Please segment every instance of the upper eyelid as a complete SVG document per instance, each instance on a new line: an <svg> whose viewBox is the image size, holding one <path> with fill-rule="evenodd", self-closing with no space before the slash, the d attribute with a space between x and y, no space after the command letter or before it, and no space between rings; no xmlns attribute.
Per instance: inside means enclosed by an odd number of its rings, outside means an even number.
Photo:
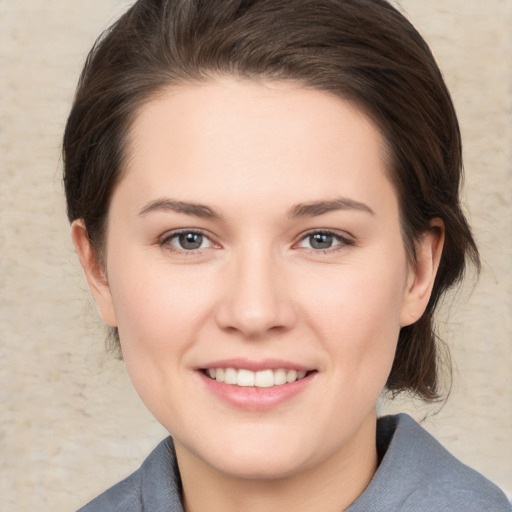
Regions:
<svg viewBox="0 0 512 512"><path fill-rule="evenodd" d="M339 238L348 240L355 241L355 237L349 233L345 231L335 229L323 228L325 229L319 228L315 228L302 233L298 237L299 241L318 233L332 235Z"/></svg>
<svg viewBox="0 0 512 512"><path fill-rule="evenodd" d="M165 233L158 237L160 241L164 241L168 239L172 238L178 235L186 233L190 233L199 234L204 236L213 242L213 236L209 232L199 228L179 228L172 230L166 231Z"/></svg>
<svg viewBox="0 0 512 512"><path fill-rule="evenodd" d="M295 245L308 237L318 233L322 233L332 235L338 239L355 243L355 237L348 232L329 228L316 228L300 233L292 244ZM158 237L158 242L161 244L183 233L195 233L200 234L209 240L212 244L221 245L217 240L215 236L208 231L200 228L179 228L177 229L171 230Z"/></svg>
<svg viewBox="0 0 512 512"><path fill-rule="evenodd" d="M215 238L206 231L202 229L196 228L178 228L180 229L171 230L166 232L162 235L158 237L157 241L158 245L163 246L167 243L174 239L181 234L190 233L199 234L203 236L209 241L212 246L220 246L219 242L216 241ZM200 251L206 248L201 249L189 250L176 248L174 252L192 253Z"/></svg>
<svg viewBox="0 0 512 512"><path fill-rule="evenodd" d="M320 253L336 253L344 248L357 245L357 241L355 237L344 231L342 232L338 230L318 228L310 230L300 235L297 241L293 243L293 246L308 251L313 251L315 254ZM303 243L307 238L318 233L332 235L339 242L331 247L324 249L316 249L308 247L299 247L299 244Z"/></svg>

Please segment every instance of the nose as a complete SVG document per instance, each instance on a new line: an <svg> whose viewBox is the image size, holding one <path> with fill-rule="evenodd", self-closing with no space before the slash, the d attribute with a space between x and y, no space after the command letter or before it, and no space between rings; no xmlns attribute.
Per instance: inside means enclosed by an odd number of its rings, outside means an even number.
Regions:
<svg viewBox="0 0 512 512"><path fill-rule="evenodd" d="M283 269L275 255L259 250L235 258L228 272L227 282L224 283L226 291L217 307L216 318L218 325L225 330L238 333L248 339L254 339L263 338L271 333L280 333L290 330L297 321L297 314Z"/></svg>

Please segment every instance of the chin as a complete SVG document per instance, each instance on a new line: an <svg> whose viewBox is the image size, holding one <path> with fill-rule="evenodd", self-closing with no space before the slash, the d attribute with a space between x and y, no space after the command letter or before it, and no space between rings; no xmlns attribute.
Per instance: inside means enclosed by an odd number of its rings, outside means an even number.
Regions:
<svg viewBox="0 0 512 512"><path fill-rule="evenodd" d="M322 447L314 444L310 437L304 438L305 433L295 432L291 429L275 428L265 428L260 425L255 425L245 428L240 424L235 433L233 429L223 435L217 435L210 438L202 438L200 443L191 443L186 450L194 453L196 459L201 460L216 471L234 478L253 480L275 480L290 477L320 462Z"/></svg>
<svg viewBox="0 0 512 512"><path fill-rule="evenodd" d="M249 480L277 480L287 478L299 473L304 470L304 461L301 461L295 456L288 457L282 453L276 458L276 451L271 452L267 451L264 453L256 453L232 454L231 458L217 458L213 464L214 469L220 472L235 478Z"/></svg>

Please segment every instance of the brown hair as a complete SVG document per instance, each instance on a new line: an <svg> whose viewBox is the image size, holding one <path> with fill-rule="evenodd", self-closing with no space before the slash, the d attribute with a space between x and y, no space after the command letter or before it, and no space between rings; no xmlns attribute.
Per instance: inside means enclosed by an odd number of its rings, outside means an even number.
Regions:
<svg viewBox="0 0 512 512"><path fill-rule="evenodd" d="M91 242L101 259L110 197L123 172L127 133L140 106L165 87L176 84L201 82L220 74L256 79L291 80L353 102L373 120L385 137L391 156L390 175L398 193L404 242L410 257L413 261L415 241L427 230L432 219L438 217L444 221L446 231L443 254L431 297L424 315L414 324L401 329L395 359L387 384L391 392L409 391L429 401L438 396L438 360L433 322L434 310L443 293L463 276L467 256L479 265L477 248L459 204L459 191L462 174L461 140L454 108L441 74L426 43L410 23L385 0L139 0L96 42L87 59L66 128L63 142L64 178L69 220L83 219Z"/></svg>

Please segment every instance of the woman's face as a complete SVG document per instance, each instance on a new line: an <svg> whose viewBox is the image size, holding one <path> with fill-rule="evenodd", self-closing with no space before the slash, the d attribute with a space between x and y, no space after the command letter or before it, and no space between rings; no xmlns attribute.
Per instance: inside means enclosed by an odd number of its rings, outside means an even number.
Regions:
<svg viewBox="0 0 512 512"><path fill-rule="evenodd" d="M430 288L422 273L408 267L400 228L398 199L386 173L386 154L382 137L368 118L346 101L292 84L260 83L222 79L207 84L172 88L141 108L130 135L130 151L126 172L113 194L108 220L105 276L88 273L104 321L118 327L126 366L134 385L147 407L175 438L178 453L227 474L255 478L272 478L289 475L335 459L356 458L361 446L374 444L375 404L390 372L400 327L416 320L423 310Z"/></svg>

